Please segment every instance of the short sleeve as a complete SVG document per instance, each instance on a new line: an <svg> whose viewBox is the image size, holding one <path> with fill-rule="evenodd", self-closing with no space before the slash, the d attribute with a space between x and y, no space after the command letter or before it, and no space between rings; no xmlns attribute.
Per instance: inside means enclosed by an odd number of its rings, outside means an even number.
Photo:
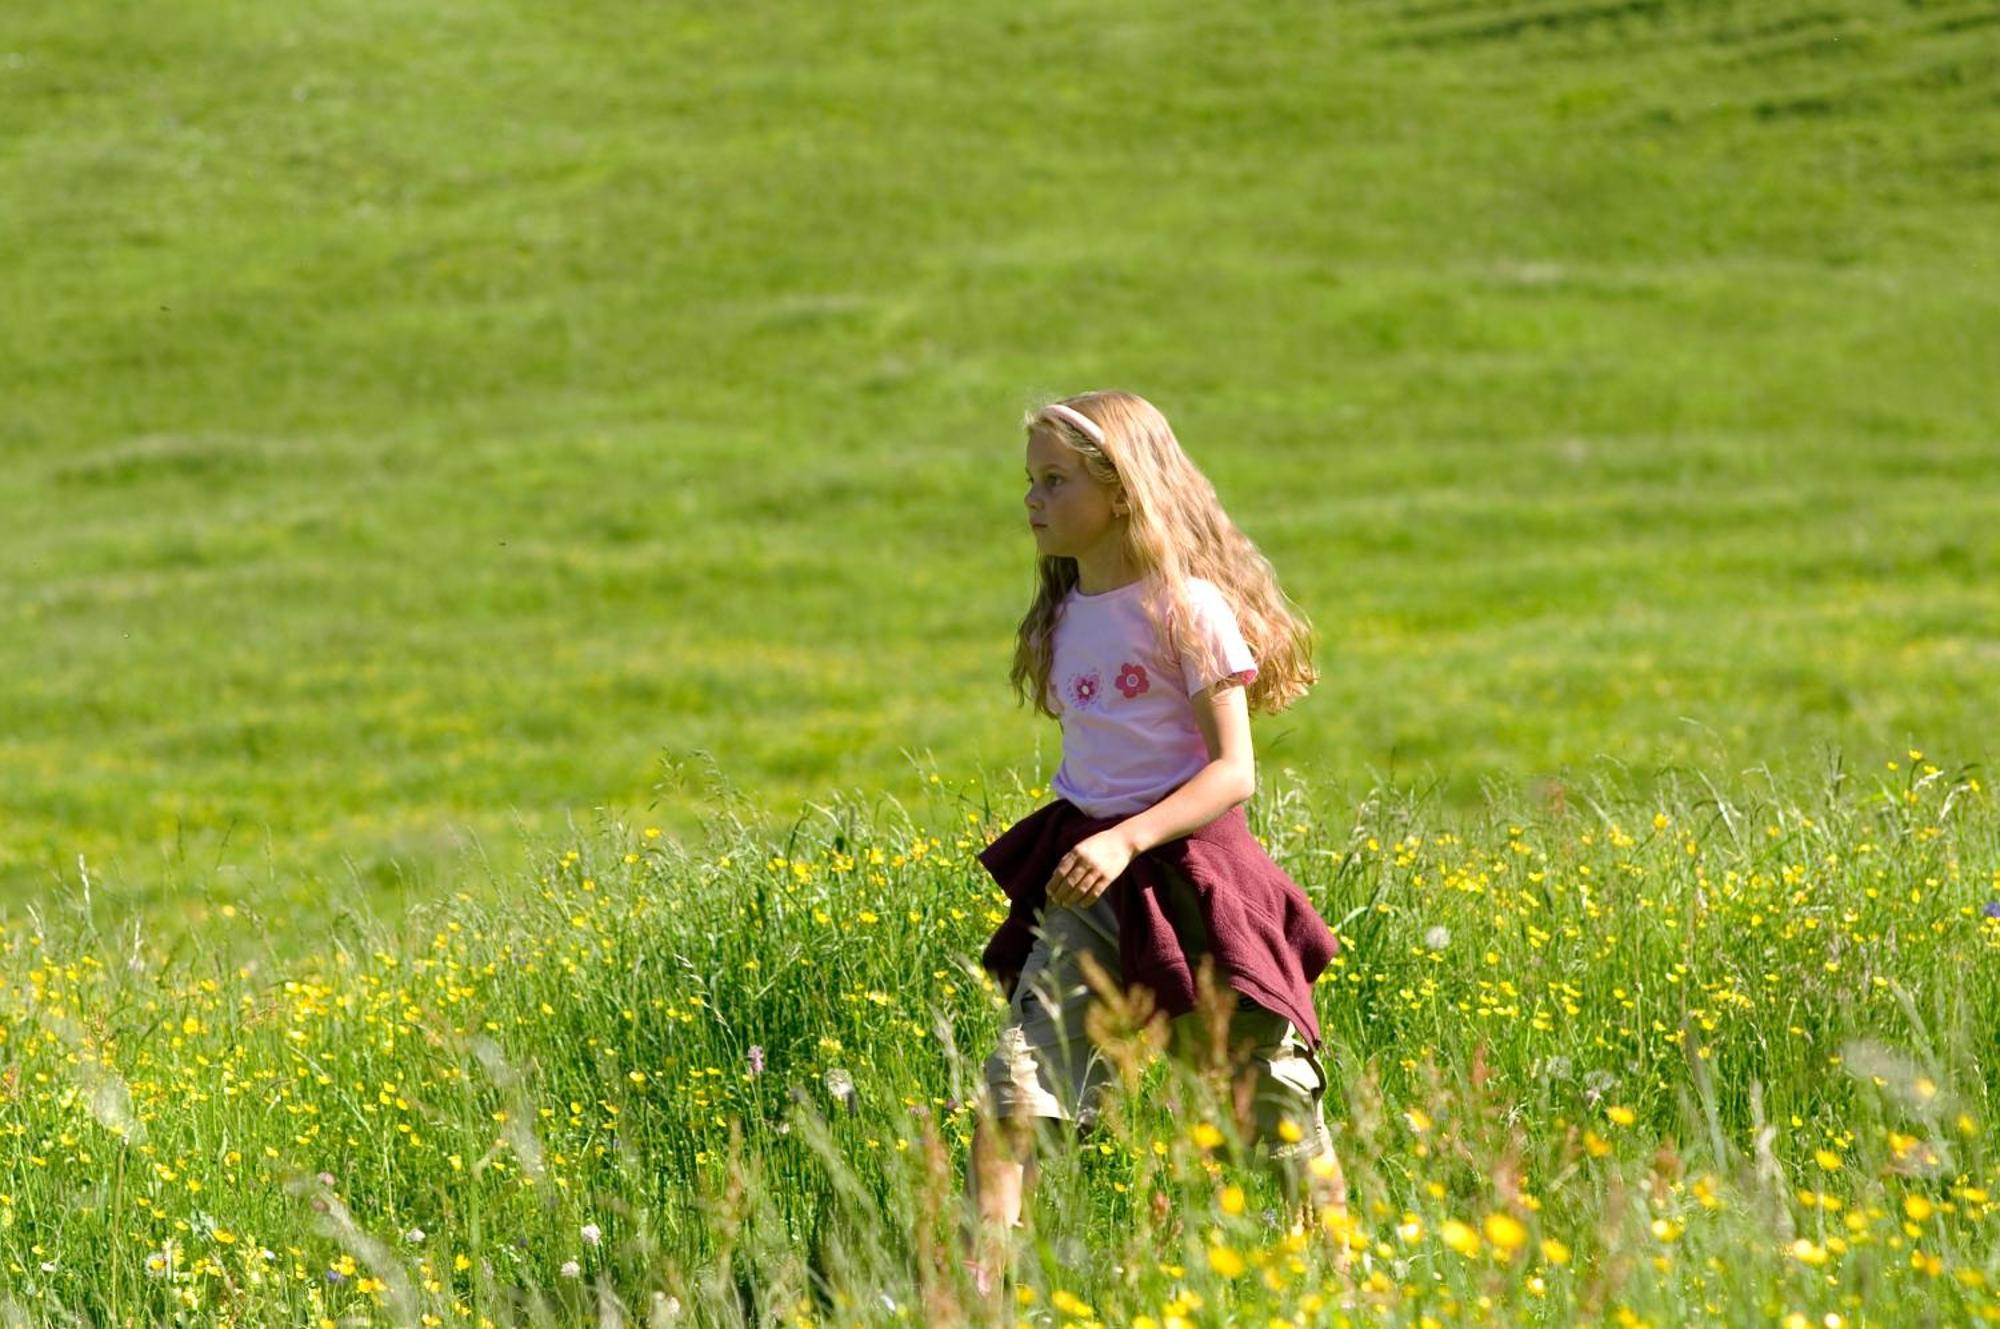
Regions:
<svg viewBox="0 0 2000 1329"><path fill-rule="evenodd" d="M1220 589L1207 580L1193 579L1187 583L1187 593L1193 613L1193 630L1190 636L1190 649L1183 652L1181 662L1187 695L1192 697L1222 679L1233 677L1245 685L1256 677L1257 669L1251 650L1241 633L1235 613ZM1198 647L1202 643L1210 648L1210 657L1220 664L1209 667Z"/></svg>

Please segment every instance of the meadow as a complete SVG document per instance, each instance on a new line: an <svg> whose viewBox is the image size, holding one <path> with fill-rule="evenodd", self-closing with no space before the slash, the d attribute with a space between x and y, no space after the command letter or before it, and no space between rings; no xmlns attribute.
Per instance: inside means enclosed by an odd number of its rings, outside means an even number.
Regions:
<svg viewBox="0 0 2000 1329"><path fill-rule="evenodd" d="M1058 741L1006 695L1005 660L1031 585L1019 485L1021 410L1046 394L1124 385L1158 401L1316 629L1321 687L1258 735L1266 757L1334 782L1427 781L1470 810L1488 785L1541 788L1616 763L1639 791L1663 772L1923 747L1987 754L1996 667L1995 197L1994 6L1873 0L1547 4L1390 0L1298 7L914 5L869 15L795 4L341 5L184 0L152 6L22 3L0 18L0 616L0 896L9 908L91 887L177 928L255 895L301 918L514 882L541 846L619 816L688 837L714 803L706 762L775 821L833 790L909 798L930 769L1047 781Z"/></svg>
<svg viewBox="0 0 2000 1329"><path fill-rule="evenodd" d="M971 856L1032 799L944 778L914 811L833 804L774 839L721 820L699 856L638 825L577 841L538 864L534 888L500 909L461 893L390 920L350 919L304 959L233 964L216 948L166 957L125 917L76 916L0 934L6 1111L0 1130L0 1312L9 1324L122 1325L1133 1325L1840 1325L2000 1322L2000 1088L1992 1032L2000 1018L2000 807L1978 777L1904 752L1869 769L1686 784L1639 803L1583 790L1561 807L1492 805L1479 817L1388 788L1345 799L1289 781L1253 805L1252 829L1336 925L1345 949L1316 985L1333 1088L1328 1107L1352 1202L1292 1223L1268 1171L1243 1154L1216 1074L1148 1054L1141 1009L1116 1010L1102 1045L1122 1069L1103 1128L1086 1150L1048 1148L1012 1282L997 1309L976 1298L955 1260L956 1203L977 1075L1005 1002L972 961L1005 902Z"/></svg>
<svg viewBox="0 0 2000 1329"><path fill-rule="evenodd" d="M2000 813L1989 781L1999 672L2000 363L2000 7L1987 0L1350 0L1334 6L716 4L28 3L0 16L0 1322L1 1326L1026 1325L1041 1328L1466 1324L1846 1326L1999 1322ZM1024 407L1115 385L1156 401L1314 627L1320 685L1289 712L1259 719L1253 827L1346 943L1317 989L1350 1209L1293 1215L1241 1141L1217 1073L1149 1056L1142 1008L1109 1012L1122 1078L1106 1133L1047 1163L1000 1305L981 1304L956 1264L953 1226L979 1068L1005 1007L975 959L1002 905L976 851L1045 797L1060 738L1006 695L1005 671L1032 574L1019 485Z"/></svg>

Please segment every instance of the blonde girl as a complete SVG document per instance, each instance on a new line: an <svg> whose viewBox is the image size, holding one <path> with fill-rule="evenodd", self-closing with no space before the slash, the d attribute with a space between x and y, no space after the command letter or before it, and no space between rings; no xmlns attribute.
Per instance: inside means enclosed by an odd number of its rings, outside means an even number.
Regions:
<svg viewBox="0 0 2000 1329"><path fill-rule="evenodd" d="M1064 1121L1087 1134L1113 1068L1085 1034L1086 955L1127 988L1146 988L1167 1017L1175 1054L1191 1052L1199 972L1206 967L1236 998L1228 1033L1250 1097L1251 1140L1279 1165L1291 1196L1307 1183L1310 1205L1345 1206L1344 1189L1321 1107L1326 1085L1311 986L1337 949L1335 937L1300 889L1250 835L1243 806L1256 788L1249 712L1282 710L1314 683L1308 624L1287 603L1270 564L1223 512L1213 487L1183 452L1165 417L1149 402L1128 392L1100 391L1061 399L1027 415L1025 515L1036 547L1036 594L1020 624L1010 680L1019 696L1062 724L1062 759L1048 803L1011 826L979 856L1011 903L981 957L1010 999L1008 1017L984 1070L978 1122L968 1165L970 1272L982 1290L992 1290L1033 1176L1037 1124Z"/></svg>

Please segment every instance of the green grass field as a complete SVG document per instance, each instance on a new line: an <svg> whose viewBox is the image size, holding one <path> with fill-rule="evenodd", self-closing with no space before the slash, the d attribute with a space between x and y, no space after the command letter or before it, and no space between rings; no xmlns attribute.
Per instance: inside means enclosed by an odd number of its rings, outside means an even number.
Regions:
<svg viewBox="0 0 2000 1329"><path fill-rule="evenodd" d="M1006 696L1005 661L1031 578L1019 494L1020 410L1042 395L1117 384L1156 399L1316 627L1321 687L1257 733L1265 770L1436 783L1458 805L1616 765L1641 789L1668 768L1806 764L1915 744L1984 757L2000 656L1995 527L1999 11L1990 3L1370 3L1303 9L901 7L892 16L801 6L15 6L0 23L0 389L0 880L13 903L93 886L175 921L250 894L313 911L335 890L386 902L509 877L539 844L605 815L690 834L704 809L700 750L755 808L781 819L836 789L909 798L928 769L1048 777L1060 740Z"/></svg>
<svg viewBox="0 0 2000 1329"><path fill-rule="evenodd" d="M788 837L722 828L700 855L640 832L587 836L550 854L504 903L456 895L395 919L346 916L299 958L232 960L227 937L203 934L177 954L139 943L132 916L103 909L0 932L0 1312L10 1324L393 1325L1241 1325L1908 1325L2000 1322L2000 1185L1993 1030L2000 1019L2000 815L1992 791L1962 772L1903 754L1866 771L1666 788L1644 803L1593 789L1564 808L1498 803L1479 816L1381 790L1350 804L1290 782L1253 805L1252 827L1338 929L1346 948L1318 982L1335 1138L1353 1202L1288 1229L1271 1176L1237 1154L1219 1083L1166 1060L1138 1061L1088 1151L1049 1150L1002 1317L982 1316L953 1256L953 1224L974 1088L1005 1003L972 962L1004 903L971 856L1031 801L972 783L943 781L907 813L837 801ZM1350 1249L1356 1287L1343 1294L1328 1265L1336 1241ZM241 912L223 926L251 934L291 923Z"/></svg>
<svg viewBox="0 0 2000 1329"><path fill-rule="evenodd" d="M1999 1324L2000 821L1989 776L1999 682L2000 4L1875 0L1352 0L1332 6L1047 6L30 4L0 14L0 1321L1 1326L1027 1325L1032 1327ZM974 964L1000 903L973 855L1043 797L1061 736L1013 705L1004 680L1032 569L1020 498L1021 410L1045 397L1113 385L1157 401L1315 627L1321 685L1289 713L1260 719L1253 827L1348 943L1319 986L1333 1128L1354 1204L1288 1228L1270 1177L1240 1153L1216 1076L1143 1061L1092 1149L1051 1153L999 1315L974 1308L951 1248L974 1082L1005 1008Z"/></svg>

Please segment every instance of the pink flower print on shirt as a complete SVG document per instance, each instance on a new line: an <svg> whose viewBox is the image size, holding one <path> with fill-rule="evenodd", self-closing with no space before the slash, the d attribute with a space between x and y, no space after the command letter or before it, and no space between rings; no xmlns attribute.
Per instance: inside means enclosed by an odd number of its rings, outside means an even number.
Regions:
<svg viewBox="0 0 2000 1329"><path fill-rule="evenodd" d="M1149 680L1143 665L1125 661L1121 666L1121 671L1115 681L1115 686L1129 700L1149 690Z"/></svg>
<svg viewBox="0 0 2000 1329"><path fill-rule="evenodd" d="M1088 708L1097 700L1101 685L1100 674L1093 670L1071 676L1066 686L1071 704L1080 709Z"/></svg>

